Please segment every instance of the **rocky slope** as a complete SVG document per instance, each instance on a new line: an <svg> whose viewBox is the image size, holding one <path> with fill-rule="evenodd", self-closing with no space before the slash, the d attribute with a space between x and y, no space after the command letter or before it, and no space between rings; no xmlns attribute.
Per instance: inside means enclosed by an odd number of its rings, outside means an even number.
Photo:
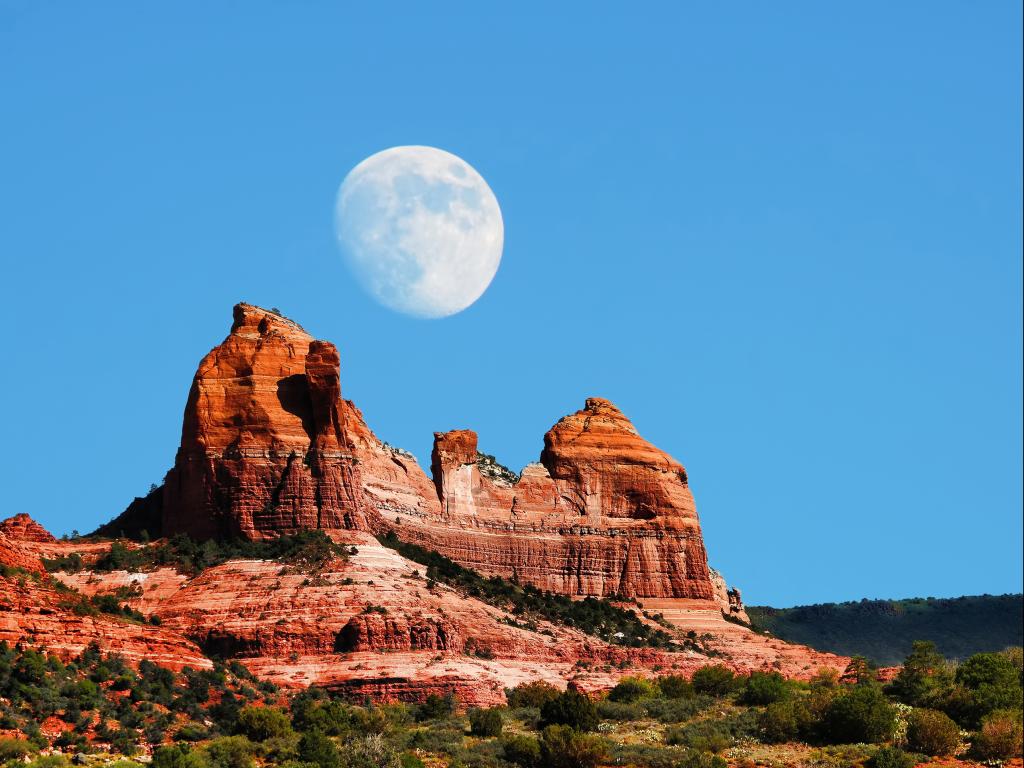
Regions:
<svg viewBox="0 0 1024 768"><path fill-rule="evenodd" d="M339 354L331 343L315 340L293 321L254 306L238 304L229 336L201 361L186 404L181 444L163 487L100 531L109 535L146 528L152 534L187 533L196 538L224 536L271 537L306 529L378 532L396 526L402 537L435 549L468 567L525 581L566 594L708 601L743 619L741 603L709 569L695 504L682 465L643 439L626 417L608 401L592 397L581 410L562 419L546 434L539 463L527 466L519 477L478 454L475 433L465 430L436 434L430 479L410 455L383 443L374 436L355 405L341 399Z"/></svg>
<svg viewBox="0 0 1024 768"><path fill-rule="evenodd" d="M725 662L738 670L779 669L795 677L808 677L824 665L841 669L848 660L770 639L722 621L720 611L705 609L707 626L696 643L687 641L683 629L674 632L681 646L674 651L613 645L565 625L542 621L531 624L522 617L425 577L424 567L408 560L362 531L335 532L348 554L313 569L267 560L232 560L192 575L164 566L135 571L105 571L92 566L99 553L92 542L58 542L51 556L80 552L86 566L76 572L56 572L53 577L82 597L117 595L146 617L159 617L159 627L110 619L80 627L66 608L47 615L54 628L39 634L36 616L24 601L11 611L21 616L22 638L63 651L68 638L75 637L75 649L92 638L109 648L123 648L131 660L145 655L166 660L177 643L175 665L198 665L203 653L239 660L257 675L287 686L317 685L375 699L421 699L429 693L455 693L463 704L489 705L503 701L504 688L537 679L588 690L608 689L624 674L654 674L655 670L689 673L709 663ZM5 634L0 623L0 638L15 640L13 630Z"/></svg>

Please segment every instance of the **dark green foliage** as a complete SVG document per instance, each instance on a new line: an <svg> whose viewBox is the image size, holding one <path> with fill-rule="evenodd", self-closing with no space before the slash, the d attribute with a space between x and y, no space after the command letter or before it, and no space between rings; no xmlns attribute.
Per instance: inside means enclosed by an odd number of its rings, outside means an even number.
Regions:
<svg viewBox="0 0 1024 768"><path fill-rule="evenodd" d="M470 731L472 735L483 737L493 737L500 736L503 728L503 719L500 710L496 708L489 708L487 709L470 709L468 713L470 724Z"/></svg>
<svg viewBox="0 0 1024 768"><path fill-rule="evenodd" d="M648 715L664 723L676 723L690 719L714 704L715 699L705 695L695 696L691 698L664 699L656 698L644 700L642 704Z"/></svg>
<svg viewBox="0 0 1024 768"><path fill-rule="evenodd" d="M253 756L256 750L254 745L243 736L230 736L216 739L203 746L202 751L210 768L254 768Z"/></svg>
<svg viewBox="0 0 1024 768"><path fill-rule="evenodd" d="M848 656L860 654L883 666L896 665L911 652L913 641L924 639L933 641L941 655L951 659L964 659L971 655L1024 644L1024 596L1017 593L999 596L988 595L950 599L916 598L901 600L862 600L858 602L835 603L780 609L748 606L746 610L756 628L786 640Z"/></svg>
<svg viewBox="0 0 1024 768"><path fill-rule="evenodd" d="M734 674L731 669L723 665L710 665L698 669L694 674L691 681L694 691L714 696L724 696L736 689L737 682Z"/></svg>
<svg viewBox="0 0 1024 768"><path fill-rule="evenodd" d="M642 698L648 697L654 694L657 690L654 685L650 682L641 678L631 677L626 677L619 681L608 694L608 699L614 702L627 703L635 702Z"/></svg>
<svg viewBox="0 0 1024 768"><path fill-rule="evenodd" d="M503 754L506 760L522 768L541 768L541 754L540 745L537 739L529 736L513 735L505 737L502 741Z"/></svg>
<svg viewBox="0 0 1024 768"><path fill-rule="evenodd" d="M580 731L592 731L596 729L599 722L599 717L595 703L587 695L571 690L567 690L556 698L545 703L541 708L541 722L544 726L555 725L564 725Z"/></svg>
<svg viewBox="0 0 1024 768"><path fill-rule="evenodd" d="M760 732L760 739L766 743L782 743L796 740L801 737L806 737L813 723L813 717L805 702L789 699L770 703L758 717L758 725Z"/></svg>
<svg viewBox="0 0 1024 768"><path fill-rule="evenodd" d="M43 565L48 572L54 572L61 571L69 573L75 573L81 571L84 567L84 561L80 554L76 553L72 553L68 555L63 555L53 559L47 558L42 558Z"/></svg>
<svg viewBox="0 0 1024 768"><path fill-rule="evenodd" d="M450 695L443 697L436 694L429 694L424 701L419 707L416 714L416 720L424 720L439 719L449 717L453 712L455 708L455 703L454 698Z"/></svg>
<svg viewBox="0 0 1024 768"><path fill-rule="evenodd" d="M964 688L948 708L959 723L970 727L978 727L986 715L1000 709L1020 711L1024 703L1021 681L1021 672L1007 653L984 653L973 655L956 669L955 682Z"/></svg>
<svg viewBox="0 0 1024 768"><path fill-rule="evenodd" d="M177 745L161 746L154 750L151 762L151 768L200 768L202 761L197 758L197 754L192 752L186 745Z"/></svg>
<svg viewBox="0 0 1024 768"><path fill-rule="evenodd" d="M875 754L869 762L870 768L914 768L918 761L905 752L897 748L891 747L882 747Z"/></svg>
<svg viewBox="0 0 1024 768"><path fill-rule="evenodd" d="M289 719L282 711L274 707L264 707L246 706L239 711L235 728L236 732L247 737L253 741L260 742L289 735L292 731Z"/></svg>
<svg viewBox="0 0 1024 768"><path fill-rule="evenodd" d="M347 557L347 549L333 542L323 531L314 530L263 541L252 541L244 539L195 541L182 533L164 542L131 548L121 541L114 541L107 553L99 557L92 568L100 572L119 570L138 571L163 566L174 567L185 573L196 573L232 559L263 559L280 561L304 570L313 570L321 567L334 557ZM47 568L54 571L77 569L81 564L70 556L62 559L46 562Z"/></svg>
<svg viewBox="0 0 1024 768"><path fill-rule="evenodd" d="M623 722L634 721L642 719L646 713L644 707L636 703L626 703L616 702L609 700L604 700L597 703L598 716L603 720L621 721Z"/></svg>
<svg viewBox="0 0 1024 768"><path fill-rule="evenodd" d="M749 705L766 705L783 700L790 695L791 687L784 677L777 672L766 673L760 672L753 672L746 680L739 699L741 703Z"/></svg>
<svg viewBox="0 0 1024 768"><path fill-rule="evenodd" d="M823 737L831 743L839 744L850 743L881 743L891 738L896 728L896 711L878 687L867 685L853 687L834 698L826 711L823 726Z"/></svg>
<svg viewBox="0 0 1024 768"><path fill-rule="evenodd" d="M425 566L428 581L441 582L457 588L464 593L528 618L532 616L573 627L609 642L635 647L648 646L671 650L677 647L669 634L646 624L631 611L616 606L610 600L587 597L582 600L574 600L570 596L540 590L528 584L523 585L498 577L485 578L475 571L464 567L436 552L399 540L393 531L377 538L383 545L395 550L404 557Z"/></svg>
<svg viewBox="0 0 1024 768"><path fill-rule="evenodd" d="M680 675L666 675L658 678L657 684L663 696L673 699L686 698L692 698L695 694L692 684L688 679Z"/></svg>
<svg viewBox="0 0 1024 768"><path fill-rule="evenodd" d="M907 743L911 750L931 756L941 756L953 754L960 742L960 730L956 723L945 714L936 710L922 709L913 709L908 717Z"/></svg>
<svg viewBox="0 0 1024 768"><path fill-rule="evenodd" d="M333 741L321 732L315 730L303 734L298 745L298 756L302 762L312 764L321 768L341 768L342 764L339 752Z"/></svg>
<svg viewBox="0 0 1024 768"><path fill-rule="evenodd" d="M582 733L571 727L564 725L550 725L543 730L540 744L541 764L547 768L594 768L601 762L607 751L603 741L595 736Z"/></svg>
<svg viewBox="0 0 1024 768"><path fill-rule="evenodd" d="M901 670L890 686L888 692L900 701L915 707L935 706L947 692L953 680L953 673L948 662L937 650L935 644L929 641L918 641L913 643L911 652L904 661Z"/></svg>
<svg viewBox="0 0 1024 768"><path fill-rule="evenodd" d="M534 707L539 709L546 703L559 697L560 693L559 689L543 681L538 681L519 684L516 688L505 690L509 708Z"/></svg>

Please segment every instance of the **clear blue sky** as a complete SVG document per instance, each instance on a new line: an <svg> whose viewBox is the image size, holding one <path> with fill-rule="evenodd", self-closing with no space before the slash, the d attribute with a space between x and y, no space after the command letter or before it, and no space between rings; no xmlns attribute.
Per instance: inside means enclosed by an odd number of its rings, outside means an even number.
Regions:
<svg viewBox="0 0 1024 768"><path fill-rule="evenodd" d="M342 351L343 386L381 438L411 450L428 464L432 431L468 426L480 432L482 448L516 469L538 457L546 428L594 394L616 401L644 435L682 461L690 471L711 559L752 603L788 604L861 598L1019 591L1022 577L1021 10L1019 2L676 3L612 4L480 3L332 3L47 3L0 1L0 292L4 313L0 516L27 511L57 533L92 529L160 479L173 461L190 380L200 358L226 335L238 299L278 307ZM459 154L485 176L503 208L507 239L502 265L489 291L468 311L440 322L406 319L371 302L346 273L334 243L332 213L337 185L357 161L399 144L428 144Z"/></svg>

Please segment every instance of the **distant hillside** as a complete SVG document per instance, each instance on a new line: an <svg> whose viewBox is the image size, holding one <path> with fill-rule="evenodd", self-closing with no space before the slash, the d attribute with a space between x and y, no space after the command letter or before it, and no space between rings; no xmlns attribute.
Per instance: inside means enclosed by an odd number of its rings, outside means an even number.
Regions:
<svg viewBox="0 0 1024 768"><path fill-rule="evenodd" d="M1019 594L998 595L969 596L949 599L917 598L898 600L863 600L859 602L834 603L779 609L760 606L746 608L755 627L785 640L844 655L863 655L882 665L901 664L915 640L932 640L946 657L960 660L974 653L998 650L1024 642L1024 596Z"/></svg>

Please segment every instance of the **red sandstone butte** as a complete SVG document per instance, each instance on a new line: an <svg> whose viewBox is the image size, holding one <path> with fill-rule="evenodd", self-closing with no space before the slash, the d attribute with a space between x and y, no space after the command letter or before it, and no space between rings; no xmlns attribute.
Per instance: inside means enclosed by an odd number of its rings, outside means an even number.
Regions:
<svg viewBox="0 0 1024 768"><path fill-rule="evenodd" d="M229 336L200 362L185 407L181 444L162 488L101 530L105 535L146 527L151 534L187 533L198 538L229 535L263 538L305 530L381 532L394 526L402 538L433 548L466 566L567 594L695 601L694 607L717 606L724 613L744 617L738 597L709 568L697 513L684 467L641 437L623 413L605 399L589 398L582 410L561 419L545 436L539 463L528 465L518 477L478 452L476 433L466 430L436 434L430 478L411 455L377 440L355 405L341 399L340 358L332 343L316 340L292 320L248 304L238 304Z"/></svg>

